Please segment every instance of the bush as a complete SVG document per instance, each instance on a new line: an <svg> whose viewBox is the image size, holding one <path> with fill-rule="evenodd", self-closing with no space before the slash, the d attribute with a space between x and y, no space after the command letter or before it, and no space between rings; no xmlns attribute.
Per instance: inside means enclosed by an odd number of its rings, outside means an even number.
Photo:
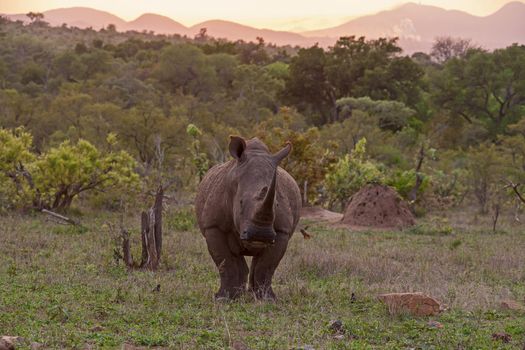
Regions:
<svg viewBox="0 0 525 350"><path fill-rule="evenodd" d="M394 187L399 194L405 199L407 199L410 192L415 186L417 178L417 174L415 170L411 169L412 170L400 171L395 171L391 174L386 181L387 185ZM419 174L423 177L423 181L421 185L418 190L418 195L424 193L428 187L429 183L429 177Z"/></svg>
<svg viewBox="0 0 525 350"><path fill-rule="evenodd" d="M168 229L178 231L189 231L193 229L196 225L195 215L193 209L186 208L184 209L180 209L176 210L173 214L166 217L166 224Z"/></svg>
<svg viewBox="0 0 525 350"><path fill-rule="evenodd" d="M19 206L30 200L32 191L30 187L31 181L25 165L34 161L35 157L30 150L32 143L32 136L22 128L18 128L13 130L0 129L0 209L7 209Z"/></svg>
<svg viewBox="0 0 525 350"><path fill-rule="evenodd" d="M362 138L356 145L355 149L351 153L344 156L335 164L326 176L325 181L329 205L332 209L337 203L342 211L344 208L347 200L362 187L367 183L373 182L384 183L384 177L378 165L366 159L366 139Z"/></svg>
<svg viewBox="0 0 525 350"><path fill-rule="evenodd" d="M32 136L21 129L11 130L0 130L0 198L2 202L0 206L33 206L64 210L69 208L72 202L79 194L89 191L104 191L110 189L120 188L122 192L129 192L139 181L139 176L135 171L136 163L127 152L110 150L103 152L87 141L81 139L75 144L66 141L59 145L38 156L32 153L30 149L32 142ZM115 135L109 134L107 141L112 147L116 142Z"/></svg>

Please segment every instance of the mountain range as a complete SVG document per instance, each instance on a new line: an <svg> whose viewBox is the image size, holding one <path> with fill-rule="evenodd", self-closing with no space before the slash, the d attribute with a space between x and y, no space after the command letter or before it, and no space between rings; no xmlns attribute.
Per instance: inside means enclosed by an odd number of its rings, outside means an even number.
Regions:
<svg viewBox="0 0 525 350"><path fill-rule="evenodd" d="M140 31L153 31L159 34L178 34L193 37L203 28L207 28L207 34L214 37L235 40L253 41L258 37L264 38L266 42L282 45L291 45L308 46L318 43L322 46L333 45L340 36L354 35L372 38L398 36L400 44L407 54L419 51L428 52L435 38L441 36L449 36L470 39L476 44L488 49L493 49L507 46L513 43L525 44L525 3L516 1L508 3L491 15L482 17L455 10L446 10L438 7L411 3L407 3L396 8L371 15L356 18L338 26L299 33L256 28L225 20L210 20L188 27L168 17L156 14L144 14L132 21L126 21L110 13L89 8L79 7L55 9L43 12L45 21L56 27L65 23L70 26L99 29L113 23L119 31L135 30ZM25 14L9 14L5 16L13 20L29 21Z"/></svg>

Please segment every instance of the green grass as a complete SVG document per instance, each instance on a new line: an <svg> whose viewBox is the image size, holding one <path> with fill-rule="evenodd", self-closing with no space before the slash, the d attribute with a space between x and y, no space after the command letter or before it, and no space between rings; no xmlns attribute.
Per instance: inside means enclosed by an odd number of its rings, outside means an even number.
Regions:
<svg viewBox="0 0 525 350"><path fill-rule="evenodd" d="M28 342L39 342L50 348L119 348L125 342L139 346L181 349L228 349L240 341L252 349L296 349L309 345L317 349L521 349L525 342L525 315L515 312L498 310L498 300L508 298L523 301L525 294L525 235L518 230L506 230L504 234L493 234L480 230L459 232L455 229L425 229L424 225L408 232L368 232L354 233L317 226L311 227L312 239L304 241L300 234L295 235L274 279L274 289L279 298L276 303L260 302L247 295L235 302L217 303L212 300L218 285L218 276L200 233L195 230L176 231L177 227L186 229L191 221L184 212L180 212L167 221L161 269L156 273L136 271L130 272L113 258L115 239L105 222L118 223L118 218L94 216L82 217L85 229L65 228L46 221L43 217L3 217L0 223L0 335L22 335ZM432 295L448 306L449 310L434 318L416 318L404 315L390 316L376 297L381 292L421 291ZM346 332L344 339L335 339L329 328L329 321L335 319L342 320ZM134 256L139 256L138 219L128 219L127 226L132 227ZM513 339L507 344L492 340L492 333L508 333ZM433 328L429 324L430 319L442 323L444 328ZM160 293L153 291L157 284L161 285ZM353 292L357 298L354 303L349 297Z"/></svg>

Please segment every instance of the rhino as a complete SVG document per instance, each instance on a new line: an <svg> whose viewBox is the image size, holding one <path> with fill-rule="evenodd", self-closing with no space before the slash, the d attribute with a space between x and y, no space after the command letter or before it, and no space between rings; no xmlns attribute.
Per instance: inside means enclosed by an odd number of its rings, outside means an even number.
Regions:
<svg viewBox="0 0 525 350"><path fill-rule="evenodd" d="M248 140L238 136L230 136L229 151L233 159L210 169L199 184L195 203L198 225L206 241L208 250L219 271L220 279L220 288L215 295L215 299L235 299L245 292L249 276L249 291L253 292L256 298L274 300L275 296L271 286L273 275L283 256L300 218L301 196L296 181L279 164L290 152L292 148L290 143L273 155L264 143L256 138ZM249 270L244 256L253 256Z"/></svg>

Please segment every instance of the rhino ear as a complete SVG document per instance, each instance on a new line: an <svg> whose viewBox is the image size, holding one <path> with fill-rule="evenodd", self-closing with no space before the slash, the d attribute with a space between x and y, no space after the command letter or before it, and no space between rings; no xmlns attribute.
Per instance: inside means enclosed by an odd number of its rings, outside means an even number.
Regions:
<svg viewBox="0 0 525 350"><path fill-rule="evenodd" d="M230 136L229 151L232 156L238 160L240 160L243 153L246 148L246 142L242 137L236 136Z"/></svg>
<svg viewBox="0 0 525 350"><path fill-rule="evenodd" d="M278 165L282 160L288 156L292 149L292 146L290 141L287 141L285 147L276 153L272 156L274 163L274 164Z"/></svg>

